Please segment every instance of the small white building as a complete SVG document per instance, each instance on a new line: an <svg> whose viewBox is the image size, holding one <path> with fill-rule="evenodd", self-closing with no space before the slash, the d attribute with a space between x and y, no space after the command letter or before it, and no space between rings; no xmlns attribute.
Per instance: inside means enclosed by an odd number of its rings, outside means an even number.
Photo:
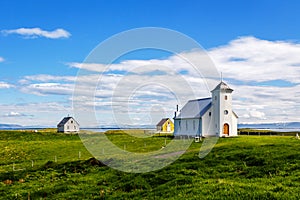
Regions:
<svg viewBox="0 0 300 200"><path fill-rule="evenodd" d="M78 132L80 131L80 126L78 122L72 117L65 117L58 123L57 128L57 132L69 133Z"/></svg>
<svg viewBox="0 0 300 200"><path fill-rule="evenodd" d="M174 122L174 136L187 136L198 137L215 136L220 137L237 136L237 122L238 116L233 112L232 107L232 89L225 83L222 81L211 91L212 97L200 99L192 100L188 101L180 111L175 113Z"/></svg>

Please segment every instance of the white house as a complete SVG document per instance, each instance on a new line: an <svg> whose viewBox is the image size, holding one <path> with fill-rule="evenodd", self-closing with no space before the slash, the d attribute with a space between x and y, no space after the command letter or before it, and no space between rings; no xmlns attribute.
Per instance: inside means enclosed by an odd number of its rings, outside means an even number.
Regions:
<svg viewBox="0 0 300 200"><path fill-rule="evenodd" d="M174 123L174 136L191 136L195 137L198 136L202 137L211 136L225 137L232 136L237 136L237 122L238 116L233 112L232 107L232 94L233 90L225 83L222 81L211 91L212 97L200 99L192 100L188 101L180 111L175 112Z"/></svg>
<svg viewBox="0 0 300 200"><path fill-rule="evenodd" d="M79 132L80 128L79 123L72 117L65 117L58 123L57 128L57 132L62 132L66 133Z"/></svg>

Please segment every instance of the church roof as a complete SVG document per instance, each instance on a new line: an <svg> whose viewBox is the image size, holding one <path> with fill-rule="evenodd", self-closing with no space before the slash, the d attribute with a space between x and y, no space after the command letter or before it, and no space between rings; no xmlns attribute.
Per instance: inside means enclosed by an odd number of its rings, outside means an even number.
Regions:
<svg viewBox="0 0 300 200"><path fill-rule="evenodd" d="M210 98L205 98L203 99L189 100L184 106L181 110L180 113L175 119L179 119L194 118L198 118L202 117L211 106L212 99Z"/></svg>
<svg viewBox="0 0 300 200"><path fill-rule="evenodd" d="M224 90L232 92L234 90L230 88L227 84L222 81L211 91L218 90Z"/></svg>

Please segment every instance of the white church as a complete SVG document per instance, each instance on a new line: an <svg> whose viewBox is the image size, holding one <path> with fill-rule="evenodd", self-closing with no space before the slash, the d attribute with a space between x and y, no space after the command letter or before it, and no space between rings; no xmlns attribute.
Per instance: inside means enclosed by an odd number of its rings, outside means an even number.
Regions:
<svg viewBox="0 0 300 200"><path fill-rule="evenodd" d="M211 91L212 97L208 98L199 99L193 100L189 100L179 112L178 109L175 113L174 122L174 136L210 137L210 136L225 137L237 136L237 121L238 117L232 109L232 94L233 90L225 83L222 81Z"/></svg>

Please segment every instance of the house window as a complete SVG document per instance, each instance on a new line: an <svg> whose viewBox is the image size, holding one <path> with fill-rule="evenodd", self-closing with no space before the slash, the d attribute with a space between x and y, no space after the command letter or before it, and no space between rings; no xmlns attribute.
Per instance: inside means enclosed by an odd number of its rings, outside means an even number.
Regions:
<svg viewBox="0 0 300 200"><path fill-rule="evenodd" d="M178 121L179 129L180 131L181 129L181 121Z"/></svg>
<svg viewBox="0 0 300 200"><path fill-rule="evenodd" d="M229 99L228 98L226 94L225 96L225 100Z"/></svg>
<svg viewBox="0 0 300 200"><path fill-rule="evenodd" d="M215 96L215 100L217 100L217 96Z"/></svg>
<svg viewBox="0 0 300 200"><path fill-rule="evenodd" d="M193 130L195 130L195 120L193 120Z"/></svg>
<svg viewBox="0 0 300 200"><path fill-rule="evenodd" d="M74 126L74 129L76 129L76 126Z"/></svg>
<svg viewBox="0 0 300 200"><path fill-rule="evenodd" d="M211 112L209 112L209 116L211 116Z"/></svg>
<svg viewBox="0 0 300 200"><path fill-rule="evenodd" d="M228 114L228 110L224 110L224 114L227 115Z"/></svg>
<svg viewBox="0 0 300 200"><path fill-rule="evenodd" d="M67 129L69 129L69 126L67 126Z"/></svg>
<svg viewBox="0 0 300 200"><path fill-rule="evenodd" d="M72 123L73 123L72 119L71 122Z"/></svg>

